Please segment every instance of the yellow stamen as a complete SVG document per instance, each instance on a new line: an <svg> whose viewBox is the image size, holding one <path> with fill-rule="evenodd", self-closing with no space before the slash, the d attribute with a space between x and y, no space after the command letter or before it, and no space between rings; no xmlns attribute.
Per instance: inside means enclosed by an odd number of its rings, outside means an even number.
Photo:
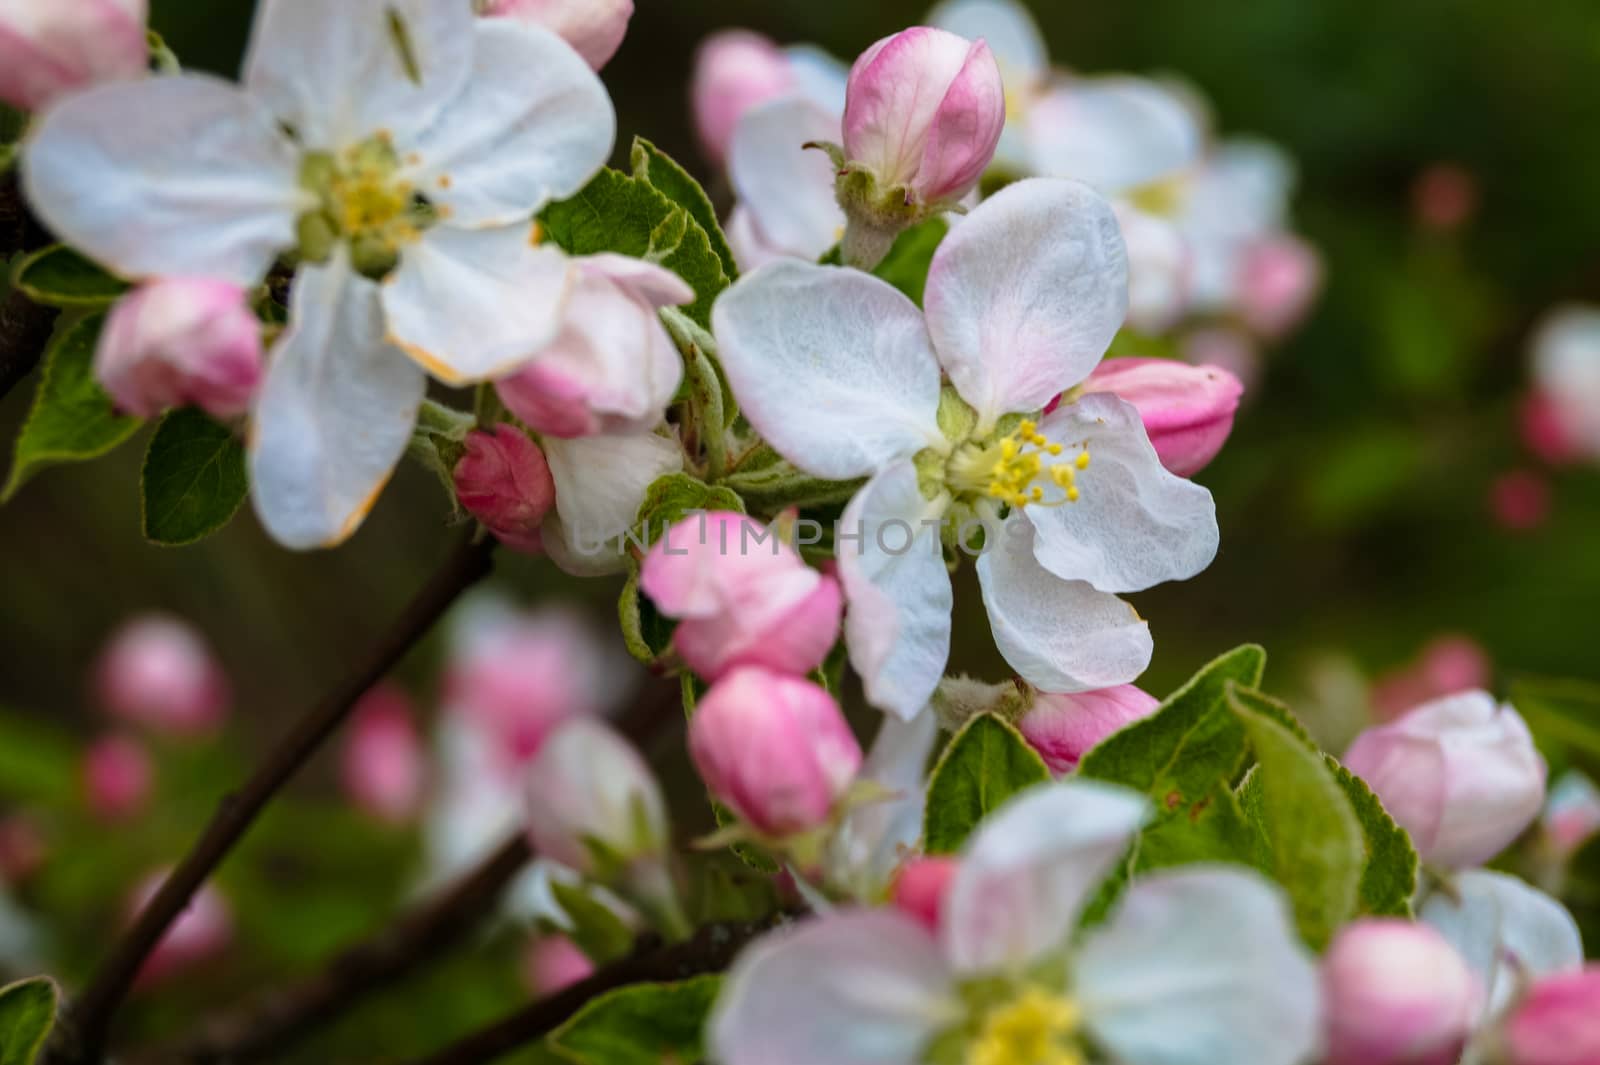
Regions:
<svg viewBox="0 0 1600 1065"><path fill-rule="evenodd" d="M981 1031L968 1048L967 1065L1084 1065L1086 1059L1071 1039L1081 1020L1081 1011L1072 999L1031 986L1012 1002L990 1014Z"/></svg>

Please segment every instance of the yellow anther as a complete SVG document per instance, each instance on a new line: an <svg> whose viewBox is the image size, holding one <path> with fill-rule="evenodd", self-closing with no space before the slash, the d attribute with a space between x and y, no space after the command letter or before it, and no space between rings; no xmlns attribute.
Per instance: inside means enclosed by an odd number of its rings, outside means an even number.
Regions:
<svg viewBox="0 0 1600 1065"><path fill-rule="evenodd" d="M1077 502L1080 496L1080 492L1078 488L1074 486L1068 488L1066 493L1068 502Z"/></svg>
<svg viewBox="0 0 1600 1065"><path fill-rule="evenodd" d="M1087 448L1078 455L1075 461L1076 469L1083 470L1088 468L1090 464L1090 455Z"/></svg>
<svg viewBox="0 0 1600 1065"><path fill-rule="evenodd" d="M1063 452L1063 446L1057 443L1050 443L1046 449L1051 456L1060 456Z"/></svg>
<svg viewBox="0 0 1600 1065"><path fill-rule="evenodd" d="M1080 1023L1081 1012L1073 1000L1031 986L1009 1004L992 1012L968 1049L967 1061L972 1065L1083 1065L1085 1059L1072 1038Z"/></svg>

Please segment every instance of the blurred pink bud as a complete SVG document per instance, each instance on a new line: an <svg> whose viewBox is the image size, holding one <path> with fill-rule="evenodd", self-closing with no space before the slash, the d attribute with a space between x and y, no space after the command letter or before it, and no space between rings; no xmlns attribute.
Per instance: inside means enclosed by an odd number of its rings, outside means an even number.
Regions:
<svg viewBox="0 0 1600 1065"><path fill-rule="evenodd" d="M1477 691L1442 698L1418 708L1391 723L1366 730L1357 737L1345 756L1344 765L1369 784L1391 816L1407 830L1423 859L1432 864L1457 868L1481 865L1504 849L1538 816L1544 800L1546 768L1521 717L1510 705L1498 705L1487 692Z"/></svg>
<svg viewBox="0 0 1600 1065"><path fill-rule="evenodd" d="M992 159L1005 122L1005 93L998 64L986 43L969 41L947 31L916 26L878 41L857 59L849 75L843 133L845 153L850 162L868 167L883 190L904 186L916 202L927 204L955 202L971 191Z"/></svg>
<svg viewBox="0 0 1600 1065"><path fill-rule="evenodd" d="M1469 690L1488 687L1492 678L1492 666L1487 654L1477 642L1466 636L1445 635L1436 638L1424 647L1415 661L1382 677L1374 684L1371 697L1374 709L1381 719L1390 720L1424 703Z"/></svg>
<svg viewBox="0 0 1600 1065"><path fill-rule="evenodd" d="M1523 444L1534 456L1551 465L1563 465L1582 458L1585 452L1581 441L1570 432L1564 417L1564 409L1549 393L1536 389L1523 398L1518 409L1520 434Z"/></svg>
<svg viewBox="0 0 1600 1065"><path fill-rule="evenodd" d="M203 884L169 928L166 934L149 956L139 974L139 983L146 986L163 980L220 954L231 941L233 930L232 916L226 900L212 883ZM163 871L150 875L134 891L127 911L130 922L153 899L169 874Z"/></svg>
<svg viewBox="0 0 1600 1065"><path fill-rule="evenodd" d="M1179 341L1179 351L1182 361L1195 365L1213 365L1234 375L1245 388L1247 395L1253 394L1254 385L1261 379L1263 357L1258 343L1242 330L1230 327L1215 326L1196 329L1186 332Z"/></svg>
<svg viewBox="0 0 1600 1065"><path fill-rule="evenodd" d="M28 879L42 867L48 855L48 844L36 820L26 813L15 813L0 819L0 883L15 884Z"/></svg>
<svg viewBox="0 0 1600 1065"><path fill-rule="evenodd" d="M750 667L736 669L717 681L699 702L689 724L689 746L694 762L710 792L756 829L769 836L784 837L823 825L853 782L862 762L862 751L831 694L811 681Z"/></svg>
<svg viewBox="0 0 1600 1065"><path fill-rule="evenodd" d="M24 110L38 110L65 92L104 81L135 78L147 71L146 0L8 0L0 6L0 100Z"/></svg>
<svg viewBox="0 0 1600 1065"><path fill-rule="evenodd" d="M461 505L495 535L507 548L534 555L541 551L539 528L555 501L554 481L543 453L528 435L510 424L501 423L491 432L473 430L464 440L465 452L454 467L454 486Z"/></svg>
<svg viewBox="0 0 1600 1065"><path fill-rule="evenodd" d="M836 579L807 567L796 551L755 520L732 512L711 512L684 519L664 532L644 560L640 586L664 615L682 619L672 641L687 665L711 681L740 666L756 665L778 672L804 674L818 667L838 639L843 599Z"/></svg>
<svg viewBox="0 0 1600 1065"><path fill-rule="evenodd" d="M144 615L125 624L115 634L102 653L95 673L99 698L110 712L160 732L181 735L196 735L212 732L224 717L229 696L227 679L198 633L182 621L159 615Z"/></svg>
<svg viewBox="0 0 1600 1065"><path fill-rule="evenodd" d="M341 778L345 792L358 808L385 822L398 824L408 821L418 809L423 796L426 758L414 721L411 701L402 688L384 681L364 695L354 709L349 734L342 751Z"/></svg>
<svg viewBox="0 0 1600 1065"><path fill-rule="evenodd" d="M481 9L483 15L491 17L508 17L543 27L559 35L595 70L603 68L615 54L624 39L634 8L633 0L486 0Z"/></svg>
<svg viewBox="0 0 1600 1065"><path fill-rule="evenodd" d="M524 953L523 970L525 985L537 996L549 996L589 977L595 970L594 964L569 937L561 934L548 934L531 938Z"/></svg>
<svg viewBox="0 0 1600 1065"><path fill-rule="evenodd" d="M1428 167L1417 178L1412 189L1413 209L1419 222L1427 228L1440 231L1454 230L1470 219L1477 207L1479 196L1478 182L1472 174L1458 165L1449 163L1438 163Z"/></svg>
<svg viewBox="0 0 1600 1065"><path fill-rule="evenodd" d="M944 901L949 884L960 864L953 857L919 857L909 861L897 872L891 888L891 902L900 911L914 918L931 932L937 933L940 926Z"/></svg>
<svg viewBox="0 0 1600 1065"><path fill-rule="evenodd" d="M1513 470L1499 476L1492 482L1489 493L1489 507L1494 520L1504 529L1514 532L1528 532L1539 528L1548 520L1551 509L1551 489L1548 481L1540 475L1526 470Z"/></svg>
<svg viewBox="0 0 1600 1065"><path fill-rule="evenodd" d="M528 766L525 777L526 824L535 853L589 876L602 864L594 846L623 861L661 857L670 840L665 804L660 788L646 763L628 742L606 725L592 718L579 718L566 722L551 735Z"/></svg>
<svg viewBox="0 0 1600 1065"><path fill-rule="evenodd" d="M227 282L201 278L169 278L144 283L120 299L111 311L102 330L95 355L95 375L120 410L147 418L173 407L198 406L221 420L241 415L247 410L261 376L262 348L260 325L249 307L244 289Z"/></svg>
<svg viewBox="0 0 1600 1065"><path fill-rule="evenodd" d="M733 132L743 114L760 105L795 90L797 80L787 57L774 41L748 30L726 30L706 38L696 53L691 95L695 123L702 150L709 161L719 166L725 161Z"/></svg>
<svg viewBox="0 0 1600 1065"><path fill-rule="evenodd" d="M578 278L569 299L562 333L517 373L497 382L498 394L514 414L538 433L567 439L611 432L646 431L656 425L682 380L682 359L658 315L659 308L692 302L695 292L673 272L624 256L603 254L577 260Z"/></svg>
<svg viewBox="0 0 1600 1065"><path fill-rule="evenodd" d="M1131 684L1105 689L1067 694L1038 692L1032 705L1017 722L1017 728L1055 774L1072 772L1087 752L1116 731L1153 713L1160 701Z"/></svg>
<svg viewBox="0 0 1600 1065"><path fill-rule="evenodd" d="M1303 320L1320 288L1322 280L1321 258L1312 247L1296 237L1281 234L1254 245L1244 256L1238 290L1239 308L1244 321L1254 332L1268 339L1280 339Z"/></svg>
<svg viewBox="0 0 1600 1065"><path fill-rule="evenodd" d="M1111 392L1137 408L1148 435L1163 465L1179 476L1190 476L1205 467L1219 452L1231 432L1244 385L1232 373L1217 366L1193 366L1173 360L1156 358L1118 358L1102 361L1083 386L1086 392Z"/></svg>
<svg viewBox="0 0 1600 1065"><path fill-rule="evenodd" d="M1557 780L1551 788L1542 819L1545 835L1556 857L1563 861L1569 858L1586 842L1600 832L1600 791L1592 781L1578 771L1571 770Z"/></svg>
<svg viewBox="0 0 1600 1065"><path fill-rule="evenodd" d="M1429 925L1394 919L1365 919L1344 927L1327 951L1322 968L1328 1038L1326 1065L1456 1065L1477 1016L1481 993L1471 969L1447 940Z"/></svg>
<svg viewBox="0 0 1600 1065"><path fill-rule="evenodd" d="M151 796L154 776L153 766L145 748L131 737L114 735L97 740L85 753L82 770L85 799L90 810L96 817L109 821L124 820L134 817L145 809Z"/></svg>
<svg viewBox="0 0 1600 1065"><path fill-rule="evenodd" d="M1597 1065L1600 1061L1600 965L1591 964L1582 970L1545 977L1533 986L1504 1024L1500 1039L1508 1065Z"/></svg>

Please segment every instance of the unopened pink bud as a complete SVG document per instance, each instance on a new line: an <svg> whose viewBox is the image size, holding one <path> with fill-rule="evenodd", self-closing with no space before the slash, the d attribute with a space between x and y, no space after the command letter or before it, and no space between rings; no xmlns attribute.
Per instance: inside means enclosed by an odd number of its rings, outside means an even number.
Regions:
<svg viewBox="0 0 1600 1065"><path fill-rule="evenodd" d="M753 108L795 90L797 82L788 58L772 40L748 30L727 30L708 37L697 50L691 89L691 98L697 133L707 160L719 166L725 161L733 132L740 119Z"/></svg>
<svg viewBox="0 0 1600 1065"><path fill-rule="evenodd" d="M746 666L726 675L699 701L689 725L689 750L709 791L759 831L777 838L805 831L825 823L856 777L863 754L836 701L821 687L807 680Z"/></svg>
<svg viewBox="0 0 1600 1065"><path fill-rule="evenodd" d="M482 15L493 17L508 17L541 26L559 35L595 70L603 68L615 54L624 39L634 8L633 0L488 0L482 6Z"/></svg>
<svg viewBox="0 0 1600 1065"><path fill-rule="evenodd" d="M196 405L219 419L228 419L246 412L261 377L262 348L260 326L249 307L245 291L232 283L202 278L168 278L145 283L120 299L111 311L101 332L95 356L95 375L120 410L146 418L173 407Z"/></svg>
<svg viewBox="0 0 1600 1065"><path fill-rule="evenodd" d="M1387 721L1425 703L1447 696L1474 689L1486 688L1491 681L1492 671L1490 660L1481 645L1466 636L1447 635L1436 638L1423 648L1415 662L1382 677L1373 686L1372 703L1379 717Z"/></svg>
<svg viewBox="0 0 1600 1065"><path fill-rule="evenodd" d="M1369 729L1358 736L1343 759L1347 768L1367 781L1391 816L1407 830L1423 859L1432 864L1457 868L1480 865L1500 852L1538 816L1544 800L1546 768L1521 717L1508 705L1498 705L1487 692L1477 691L1442 698L1416 709L1389 724Z"/></svg>
<svg viewBox="0 0 1600 1065"><path fill-rule="evenodd" d="M426 758L414 721L411 702L403 690L384 681L363 696L355 708L347 740L342 752L341 777L345 792L358 808L385 822L398 824L408 821L417 811L423 796Z"/></svg>
<svg viewBox="0 0 1600 1065"><path fill-rule="evenodd" d="M138 976L141 986L156 983L214 957L226 949L232 937L233 925L230 907L217 888L208 883L201 886L178 916L146 961ZM128 911L130 922L153 899L167 878L167 872L159 872L145 879L134 891Z"/></svg>
<svg viewBox="0 0 1600 1065"><path fill-rule="evenodd" d="M1189 476L1201 470L1216 456L1230 434L1244 386L1235 375L1215 365L1194 366L1172 360L1156 358L1119 358L1102 361L1083 386L1086 392L1111 392L1137 408L1150 440L1164 466L1178 476Z"/></svg>
<svg viewBox="0 0 1600 1065"><path fill-rule="evenodd" d="M1239 311L1246 324L1258 334L1269 339L1281 338L1298 324L1309 310L1321 286L1322 268L1320 257L1310 245L1290 235L1279 235L1255 244L1244 257L1238 289Z"/></svg>
<svg viewBox="0 0 1600 1065"><path fill-rule="evenodd" d="M1600 965L1592 964L1579 971L1549 976L1539 981L1517 1006L1499 1034L1507 1065L1597 1065L1600 1061Z"/></svg>
<svg viewBox="0 0 1600 1065"><path fill-rule="evenodd" d="M535 554L541 552L540 526L556 499L553 479L542 450L524 432L509 424L498 424L492 432L472 430L464 442L465 452L454 467L454 485L460 503L507 547L524 553Z"/></svg>
<svg viewBox="0 0 1600 1065"><path fill-rule="evenodd" d="M182 621L158 615L147 615L131 621L118 630L100 657L96 673L97 692L109 712L161 732L182 735L211 733L223 719L229 696L227 680L199 634Z"/></svg>
<svg viewBox="0 0 1600 1065"><path fill-rule="evenodd" d="M128 736L109 736L95 742L85 754L82 767L85 800L90 810L95 816L108 821L126 820L137 815L147 807L152 791L154 772L148 753L140 743Z"/></svg>
<svg viewBox="0 0 1600 1065"><path fill-rule="evenodd" d="M1345 927L1332 943L1322 964L1328 1035L1327 1065L1456 1065L1479 1008L1481 993L1470 967L1445 938L1428 925L1393 919L1366 919Z"/></svg>
<svg viewBox="0 0 1600 1065"><path fill-rule="evenodd" d="M595 972L594 964L569 937L558 933L531 938L524 955L523 973L526 986L537 996L551 995L587 978Z"/></svg>
<svg viewBox="0 0 1600 1065"><path fill-rule="evenodd" d="M882 190L905 187L917 203L932 204L955 202L972 190L992 159L1005 122L1005 93L998 65L986 42L974 42L937 28L915 27L880 40L859 57L850 71L843 131L847 159L872 170Z"/></svg>
<svg viewBox="0 0 1600 1065"><path fill-rule="evenodd" d="M1427 228L1440 231L1454 230L1469 220L1476 209L1479 197L1478 182L1472 174L1460 166L1449 163L1438 163L1428 167L1418 176L1412 190L1413 209L1420 223Z"/></svg>
<svg viewBox="0 0 1600 1065"><path fill-rule="evenodd" d="M914 918L931 932L937 933L940 926L944 901L949 884L959 866L958 860L950 857L920 857L908 861L896 875L891 888L891 901L896 908Z"/></svg>
<svg viewBox="0 0 1600 1065"><path fill-rule="evenodd" d="M1582 458L1584 454L1582 443L1570 432L1564 417L1562 405L1546 392L1536 389L1523 398L1518 409L1520 434L1523 444L1534 456L1551 465L1563 465Z"/></svg>
<svg viewBox="0 0 1600 1065"><path fill-rule="evenodd" d="M1489 494L1489 510L1496 523L1510 532L1528 532L1539 528L1549 519L1552 499L1550 484L1543 476L1528 470L1512 470L1496 478L1491 484Z"/></svg>
<svg viewBox="0 0 1600 1065"><path fill-rule="evenodd" d="M104 81L136 78L145 72L148 59L145 0L10 0L0 5L0 100L24 110L38 110L66 92Z"/></svg>
<svg viewBox="0 0 1600 1065"><path fill-rule="evenodd" d="M594 874L602 863L594 845L622 861L660 858L670 839L664 798L654 777L636 750L605 724L590 718L574 718L553 733L528 766L525 777L526 823L535 852L583 874Z"/></svg>
<svg viewBox="0 0 1600 1065"><path fill-rule="evenodd" d="M1159 705L1159 701L1132 684L1112 688L1068 694L1038 692L1032 705L1017 722L1017 728L1055 774L1073 772L1083 756L1107 737L1134 722L1150 715Z"/></svg>

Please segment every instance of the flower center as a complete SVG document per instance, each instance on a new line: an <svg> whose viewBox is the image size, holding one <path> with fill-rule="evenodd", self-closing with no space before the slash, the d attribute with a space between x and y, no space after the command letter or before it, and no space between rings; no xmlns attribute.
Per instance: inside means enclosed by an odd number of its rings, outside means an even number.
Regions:
<svg viewBox="0 0 1600 1065"><path fill-rule="evenodd" d="M946 474L949 485L959 493L984 496L1014 507L1032 505L1050 507L1076 502L1081 496L1077 475L1089 467L1091 458L1086 444L1073 459L1063 458L1066 448L1039 432L1036 421L1024 419L1010 432L985 445L969 444L957 450L948 463Z"/></svg>
<svg viewBox="0 0 1600 1065"><path fill-rule="evenodd" d="M382 132L338 153L316 152L306 154L301 167L300 183L317 196L318 206L300 217L298 227L300 253L307 261L324 262L338 242L348 242L354 267L364 275L378 280L395 267L402 246L414 242L435 217L435 210L400 174L399 160L388 134Z"/></svg>
<svg viewBox="0 0 1600 1065"><path fill-rule="evenodd" d="M1072 999L1031 985L1009 1003L990 1012L976 1036L968 1046L967 1065L1084 1065L1085 1059L1072 1037L1079 1025L1082 1013Z"/></svg>
<svg viewBox="0 0 1600 1065"><path fill-rule="evenodd" d="M1174 218L1183 201L1185 180L1181 175L1149 183L1132 190L1127 195L1127 199L1136 207L1147 214L1165 218Z"/></svg>

